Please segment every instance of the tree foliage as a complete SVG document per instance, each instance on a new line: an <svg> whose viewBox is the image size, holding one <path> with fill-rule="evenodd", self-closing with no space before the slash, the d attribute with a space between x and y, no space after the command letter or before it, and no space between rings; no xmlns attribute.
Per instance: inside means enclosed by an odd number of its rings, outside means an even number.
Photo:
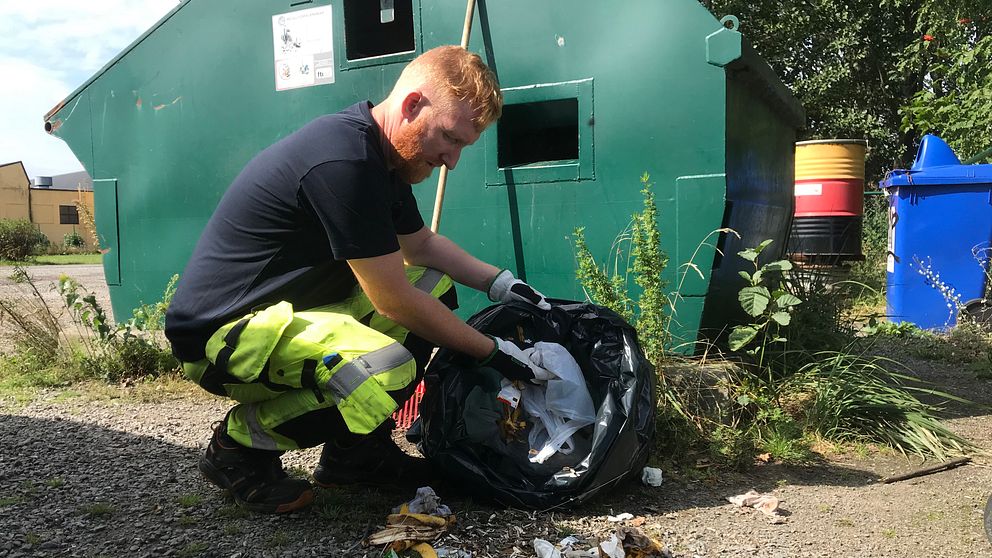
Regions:
<svg viewBox="0 0 992 558"><path fill-rule="evenodd" d="M989 84L989 0L881 0L873 3L850 0L700 0L715 15L735 14L741 21L741 31L804 105L808 119L804 139L865 138L870 142L865 177L874 182L888 169L907 166L912 160L921 133L932 132L942 136L966 158L992 142L989 132L990 91Z"/></svg>

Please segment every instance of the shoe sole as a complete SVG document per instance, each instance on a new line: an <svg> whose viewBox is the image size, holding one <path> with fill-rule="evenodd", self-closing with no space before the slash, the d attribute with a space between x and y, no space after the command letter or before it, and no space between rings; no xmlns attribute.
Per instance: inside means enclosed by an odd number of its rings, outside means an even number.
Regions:
<svg viewBox="0 0 992 558"><path fill-rule="evenodd" d="M304 492L294 501L273 506L268 504L253 503L242 500L231 490L231 486L223 474L205 459L201 459L198 464L198 469L207 480L228 492L239 506L258 513L279 514L293 512L308 506L313 502L314 494L313 490L308 490Z"/></svg>

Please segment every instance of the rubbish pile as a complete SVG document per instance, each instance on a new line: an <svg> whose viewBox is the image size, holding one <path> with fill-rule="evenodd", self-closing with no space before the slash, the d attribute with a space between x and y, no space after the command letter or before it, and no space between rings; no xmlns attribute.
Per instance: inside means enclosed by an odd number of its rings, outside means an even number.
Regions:
<svg viewBox="0 0 992 558"><path fill-rule="evenodd" d="M417 491L414 499L393 509L393 513L389 514L384 528L369 536L365 542L367 546L387 545L384 556L400 556L414 558L436 558L437 554L429 543L442 535L455 523L456 517L447 506L441 504L439 499L431 487L420 487Z"/></svg>

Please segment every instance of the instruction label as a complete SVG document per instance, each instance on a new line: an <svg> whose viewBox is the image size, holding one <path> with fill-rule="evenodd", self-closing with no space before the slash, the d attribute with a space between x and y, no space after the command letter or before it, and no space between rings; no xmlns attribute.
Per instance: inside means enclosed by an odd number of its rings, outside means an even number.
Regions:
<svg viewBox="0 0 992 558"><path fill-rule="evenodd" d="M274 15L272 17L275 76L276 91L334 83L333 38L332 16L331 5Z"/></svg>

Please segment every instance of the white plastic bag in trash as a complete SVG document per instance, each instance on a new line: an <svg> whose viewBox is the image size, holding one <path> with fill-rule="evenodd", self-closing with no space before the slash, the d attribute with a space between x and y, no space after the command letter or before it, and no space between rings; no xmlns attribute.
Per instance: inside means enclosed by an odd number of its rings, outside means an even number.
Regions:
<svg viewBox="0 0 992 558"><path fill-rule="evenodd" d="M524 410L534 420L529 436L530 447L537 452L528 459L535 463L543 463L557 451L567 455L572 452L571 438L578 430L596 421L596 412L580 367L564 347L557 343L539 342L531 348L525 350L525 354L536 364L552 372L555 376L542 385L526 385L521 396Z"/></svg>

